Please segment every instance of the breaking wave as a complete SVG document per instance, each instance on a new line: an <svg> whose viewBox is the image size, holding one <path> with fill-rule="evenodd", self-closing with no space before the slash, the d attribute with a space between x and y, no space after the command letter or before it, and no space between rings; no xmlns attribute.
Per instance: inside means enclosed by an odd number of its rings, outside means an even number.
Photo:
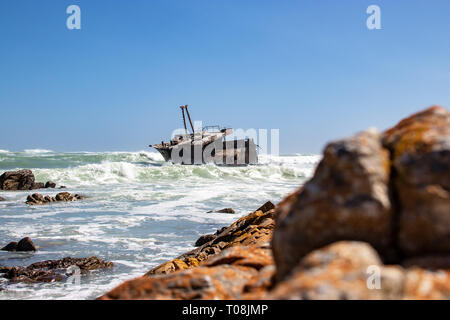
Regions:
<svg viewBox="0 0 450 320"><path fill-rule="evenodd" d="M296 179L310 176L320 157L316 155L260 156L258 165L235 167L218 166L211 164L196 166L189 166L175 165L165 162L159 153L142 151L136 152L108 152L100 153L88 152L66 153L57 153L47 150L29 151L0 154L0 170L12 170L22 168L28 168L33 170L37 180L42 181L52 180L64 185L75 186L82 186L100 184L143 183L154 183L160 181L180 181L187 180L191 181L208 179L223 180L268 180L279 181Z"/></svg>

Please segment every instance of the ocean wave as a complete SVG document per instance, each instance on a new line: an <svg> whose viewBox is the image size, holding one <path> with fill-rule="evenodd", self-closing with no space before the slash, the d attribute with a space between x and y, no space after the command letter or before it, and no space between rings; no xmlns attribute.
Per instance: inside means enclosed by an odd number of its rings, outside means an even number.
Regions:
<svg viewBox="0 0 450 320"><path fill-rule="evenodd" d="M34 149L34 151L23 152L5 153L0 156L0 171L28 168L33 170L38 181L46 181L51 180L61 185L80 186L103 184L138 183L153 183L159 181L195 180L195 181L216 179L223 180L258 180L269 179L273 181L281 181L309 177L321 157L317 155L295 155L283 156L259 155L259 165L236 167L219 166L212 164L193 166L174 165L166 162L158 152L143 151L133 152L87 152L57 153L41 149Z"/></svg>
<svg viewBox="0 0 450 320"><path fill-rule="evenodd" d="M52 150L42 149L25 149L24 151L25 153L38 154L46 153L50 153L54 152Z"/></svg>
<svg viewBox="0 0 450 320"><path fill-rule="evenodd" d="M266 165L260 165L241 167L222 167L211 164L196 166L188 166L168 164L157 166L135 164L126 162L104 162L97 164L90 164L79 166L73 168L57 169L35 169L36 180L43 181L52 180L59 184L69 185L74 187L79 186L106 184L135 183L154 183L160 181L172 182L212 180L261 180L282 181L310 177L314 168L310 166Z"/></svg>

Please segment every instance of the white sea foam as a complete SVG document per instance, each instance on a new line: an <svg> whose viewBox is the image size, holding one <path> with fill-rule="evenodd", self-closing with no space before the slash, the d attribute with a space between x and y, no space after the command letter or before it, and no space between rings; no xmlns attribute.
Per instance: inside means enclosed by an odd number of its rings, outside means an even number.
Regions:
<svg viewBox="0 0 450 320"><path fill-rule="evenodd" d="M26 236L31 237L40 250L34 255L18 255L18 253L0 252L0 265L28 265L35 262L50 259L60 259L67 256L84 257L96 255L102 259L115 262L115 267L110 270L99 271L83 277L81 287L68 286L64 283L7 285L6 289L0 292L0 299L91 299L103 294L123 281L143 274L151 268L193 248L193 244L200 235L213 232L254 210L266 201L278 202L287 194L300 186L311 176L320 156L311 155L261 156L259 165L242 167L224 167L212 165L192 166L166 164L159 153L140 151L139 152L5 153L1 155L0 170L28 167L35 173L37 181L52 181L68 187L67 191L88 196L86 200L67 203L59 203L43 206L28 206L24 203L29 191L3 192L0 195L7 198L8 202L0 202L0 243L16 241ZM207 211L232 207L237 214L207 213ZM42 189L40 193L53 196L62 190L56 189Z"/></svg>
<svg viewBox="0 0 450 320"><path fill-rule="evenodd" d="M25 149L24 152L26 153L35 154L50 153L54 152L52 150L42 149Z"/></svg>

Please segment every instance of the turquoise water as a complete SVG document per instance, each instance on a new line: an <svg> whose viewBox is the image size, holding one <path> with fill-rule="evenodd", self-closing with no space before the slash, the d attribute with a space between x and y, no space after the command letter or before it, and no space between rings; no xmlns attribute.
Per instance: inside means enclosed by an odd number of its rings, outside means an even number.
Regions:
<svg viewBox="0 0 450 320"><path fill-rule="evenodd" d="M213 232L255 209L268 200L278 202L287 194L303 184L311 175L320 157L315 155L293 155L276 157L260 156L261 165L242 167L219 167L214 165L182 166L165 163L158 153L148 152L58 153L47 150L29 150L22 152L0 151L0 172L22 168L32 169L38 182L51 180L67 187L66 191L88 196L84 201L29 207L24 202L30 191L0 192L7 202L0 202L0 246L27 236L31 237L39 249L35 254L0 252L0 265L26 265L48 259L59 259L67 256L78 257L96 256L115 263L115 267L110 270L97 271L82 277L80 285L60 283L6 285L0 281L5 290L0 291L0 299L92 299L108 291L125 280L141 275L153 267L193 248L193 244L200 235ZM207 211L227 207L233 208L237 214L206 213ZM61 190L54 189L41 189L39 193L53 195Z"/></svg>

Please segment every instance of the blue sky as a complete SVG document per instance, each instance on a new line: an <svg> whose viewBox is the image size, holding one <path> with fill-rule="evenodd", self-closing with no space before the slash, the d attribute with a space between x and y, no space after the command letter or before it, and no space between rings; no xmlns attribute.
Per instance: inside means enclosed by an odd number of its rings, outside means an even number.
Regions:
<svg viewBox="0 0 450 320"><path fill-rule="evenodd" d="M280 128L280 153L307 152L320 152L327 141L346 136L372 126L384 129L394 124L401 118L432 104L450 105L450 1L378 0L298 0L294 1L274 0L127 0L104 1L98 0L0 0L0 149L15 150L41 148L63 151L145 150L147 145L167 138L173 129L183 125L178 105L189 104L192 117L206 124L219 124L239 128ZM366 25L366 9L371 3L381 6L382 30L367 30ZM66 26L66 9L71 3L81 7L81 30L68 30Z"/></svg>

